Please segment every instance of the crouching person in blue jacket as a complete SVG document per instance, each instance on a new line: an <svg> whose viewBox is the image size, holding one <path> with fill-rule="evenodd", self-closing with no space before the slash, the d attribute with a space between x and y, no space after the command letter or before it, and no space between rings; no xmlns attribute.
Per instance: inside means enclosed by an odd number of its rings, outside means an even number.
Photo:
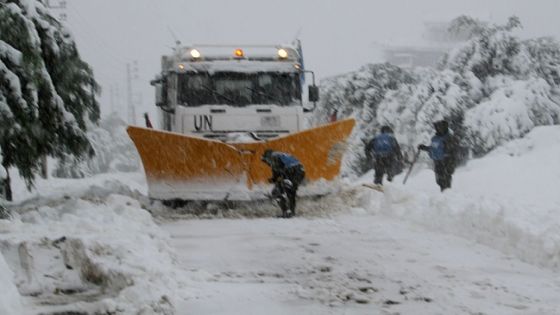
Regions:
<svg viewBox="0 0 560 315"><path fill-rule="evenodd" d="M305 177L304 167L297 158L284 152L280 152L267 149L262 156L261 160L272 168L272 176L268 181L275 184L272 194L273 198L278 199L279 196L285 193L287 198L279 198L282 215L285 218L291 217L295 215L297 189Z"/></svg>
<svg viewBox="0 0 560 315"><path fill-rule="evenodd" d="M456 158L457 144L454 136L450 133L447 121L442 120L434 123L434 126L436 133L431 140L431 144L428 146L421 144L418 147L419 150L423 150L428 152L430 157L434 163L434 170L436 179L436 183L440 186L441 192L448 188L451 188L452 176L454 172L456 164Z"/></svg>

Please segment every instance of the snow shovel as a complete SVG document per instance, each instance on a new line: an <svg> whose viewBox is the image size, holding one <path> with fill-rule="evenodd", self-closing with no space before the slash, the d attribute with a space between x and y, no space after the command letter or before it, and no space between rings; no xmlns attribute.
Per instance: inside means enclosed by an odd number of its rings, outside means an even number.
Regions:
<svg viewBox="0 0 560 315"><path fill-rule="evenodd" d="M411 164L403 180L403 185L407 183L406 182L418 158L421 151L422 150L417 150L417 151Z"/></svg>

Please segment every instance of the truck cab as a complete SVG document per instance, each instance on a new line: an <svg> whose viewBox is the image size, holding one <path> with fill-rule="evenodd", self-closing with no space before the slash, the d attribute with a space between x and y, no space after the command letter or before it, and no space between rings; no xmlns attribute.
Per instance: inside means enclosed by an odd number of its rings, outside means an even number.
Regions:
<svg viewBox="0 0 560 315"><path fill-rule="evenodd" d="M160 108L161 118L160 125L163 130L224 141L235 140L235 135L249 134L255 139L268 139L304 130L304 112L308 110L303 106L302 93L305 72L301 52L301 47L298 42L296 45L275 45L271 46L257 45L233 46L211 45L200 45L178 46L172 55L162 57L162 72L152 83L156 88L156 105ZM315 102L318 98L318 91L314 83L309 88L310 101Z"/></svg>

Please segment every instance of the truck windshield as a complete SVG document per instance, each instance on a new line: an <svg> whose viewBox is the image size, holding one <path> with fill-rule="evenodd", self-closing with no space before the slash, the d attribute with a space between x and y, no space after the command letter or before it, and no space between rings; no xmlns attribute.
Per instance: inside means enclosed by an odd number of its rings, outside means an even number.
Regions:
<svg viewBox="0 0 560 315"><path fill-rule="evenodd" d="M272 104L285 106L301 104L301 89L299 81L299 74L293 73L253 73L249 74L243 73L232 73L220 72L212 75L205 73L187 73L179 74L178 87L178 103L188 106L193 106L219 104L225 104L235 106L245 106L251 104Z"/></svg>

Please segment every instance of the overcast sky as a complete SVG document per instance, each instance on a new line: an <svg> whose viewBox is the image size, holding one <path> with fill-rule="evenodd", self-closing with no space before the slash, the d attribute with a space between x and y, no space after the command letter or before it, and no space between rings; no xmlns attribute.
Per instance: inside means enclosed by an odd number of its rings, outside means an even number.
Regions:
<svg viewBox="0 0 560 315"><path fill-rule="evenodd" d="M560 0L309 0L238 0L67 0L67 24L74 35L83 58L93 66L97 79L103 87L102 112L108 112L111 102L110 91L119 89L120 95L120 112L125 115L126 77L126 64L137 60L139 77L134 82L135 94L140 95L143 103L137 112L153 111L153 92L149 82L159 70L161 55L170 52L175 36L184 43L265 44L290 43L297 35L302 41L306 67L315 71L320 78L355 70L365 63L383 61L379 49L382 44L417 42L421 39L424 22L443 22L464 14L497 23L504 23L510 15L520 16L524 28L519 34L524 37L545 36L560 38ZM119 100L115 99L114 103L116 108Z"/></svg>

